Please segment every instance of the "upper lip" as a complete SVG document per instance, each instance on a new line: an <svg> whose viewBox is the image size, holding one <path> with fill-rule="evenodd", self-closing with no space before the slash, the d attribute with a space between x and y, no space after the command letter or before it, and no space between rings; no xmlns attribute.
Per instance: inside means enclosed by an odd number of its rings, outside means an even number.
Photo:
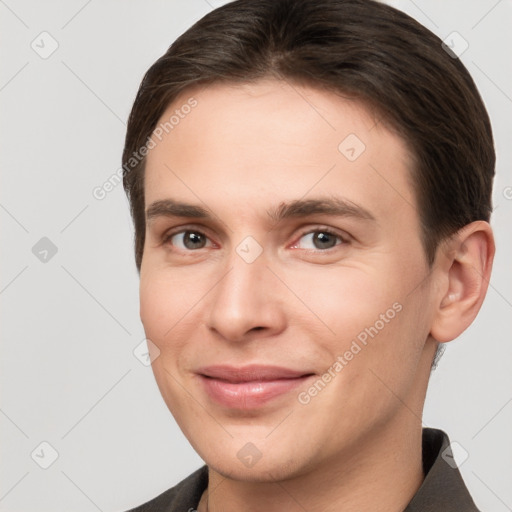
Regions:
<svg viewBox="0 0 512 512"><path fill-rule="evenodd" d="M241 367L236 367L228 365L217 365L200 368L197 373L201 375L234 383L257 381L269 381L281 379L290 379L297 378L312 374L312 372L292 369L288 368L270 365L263 365L253 364Z"/></svg>

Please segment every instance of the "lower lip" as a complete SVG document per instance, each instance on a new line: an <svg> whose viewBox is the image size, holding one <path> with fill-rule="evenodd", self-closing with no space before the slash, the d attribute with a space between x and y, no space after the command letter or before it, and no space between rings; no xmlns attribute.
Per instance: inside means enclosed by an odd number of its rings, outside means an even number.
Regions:
<svg viewBox="0 0 512 512"><path fill-rule="evenodd" d="M251 409L262 405L277 397L289 392L306 382L313 375L290 379L281 379L270 381L258 381L238 383L233 383L217 379L211 378L201 375L200 377L208 394L214 401L223 406L231 408L242 409Z"/></svg>

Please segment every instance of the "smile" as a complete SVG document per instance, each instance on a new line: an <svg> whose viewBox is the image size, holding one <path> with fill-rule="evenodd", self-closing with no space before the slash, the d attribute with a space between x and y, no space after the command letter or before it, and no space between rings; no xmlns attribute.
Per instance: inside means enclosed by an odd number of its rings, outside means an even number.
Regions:
<svg viewBox="0 0 512 512"><path fill-rule="evenodd" d="M209 397L221 406L239 409L251 409L259 407L273 399L288 393L304 383L314 375L310 372L298 371L272 366L252 365L241 368L237 368L226 366L219 366L204 368L199 374L203 387Z"/></svg>

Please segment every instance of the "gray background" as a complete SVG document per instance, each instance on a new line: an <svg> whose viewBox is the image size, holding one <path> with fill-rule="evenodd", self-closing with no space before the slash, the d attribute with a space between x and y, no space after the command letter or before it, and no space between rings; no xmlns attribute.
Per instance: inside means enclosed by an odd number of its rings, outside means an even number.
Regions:
<svg viewBox="0 0 512 512"><path fill-rule="evenodd" d="M2 237L0 295L2 311L1 399L0 418L1 440L0 511L121 511L152 498L203 464L179 430L161 398L150 368L143 365L132 353L145 337L138 315L138 278L133 260L131 223L122 185L117 186L102 200L95 199L91 191L105 182L119 167L127 117L143 73L188 26L222 2L190 1L53 0L44 2L7 0L0 2L2 184L0 198ZM488 295L476 322L456 341L450 344L432 378L425 409L424 424L444 429L465 451L456 454L464 477L478 505L485 511L512 511L512 347L510 334L512 307L510 222L512 218L511 140L512 126L512 1L435 1L405 0L389 2L413 16L443 39L456 30L470 45L461 57L477 83L493 121L498 159L493 221L498 249ZM51 463L54 449L59 457L46 469L40 467ZM45 55L56 42L59 46L51 56Z"/></svg>

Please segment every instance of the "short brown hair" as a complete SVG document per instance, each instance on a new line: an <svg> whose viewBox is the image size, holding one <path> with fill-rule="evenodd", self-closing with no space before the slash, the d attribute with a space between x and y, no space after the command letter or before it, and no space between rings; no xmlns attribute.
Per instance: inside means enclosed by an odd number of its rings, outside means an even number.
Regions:
<svg viewBox="0 0 512 512"><path fill-rule="evenodd" d="M472 221L479 220L489 221L495 158L491 126L484 104L470 75L459 59L444 46L439 38L408 15L387 5L370 0L237 0L210 12L179 37L145 74L129 117L123 159L123 184L129 199L135 230L135 254L137 269L141 266L145 236L144 173L145 158L132 159L146 144L166 108L183 91L193 86L217 82L240 83L271 77L322 87L358 99L375 110L384 123L396 131L407 142L414 161L411 177L415 192L422 229L421 235L428 263L432 266L439 242Z"/></svg>

